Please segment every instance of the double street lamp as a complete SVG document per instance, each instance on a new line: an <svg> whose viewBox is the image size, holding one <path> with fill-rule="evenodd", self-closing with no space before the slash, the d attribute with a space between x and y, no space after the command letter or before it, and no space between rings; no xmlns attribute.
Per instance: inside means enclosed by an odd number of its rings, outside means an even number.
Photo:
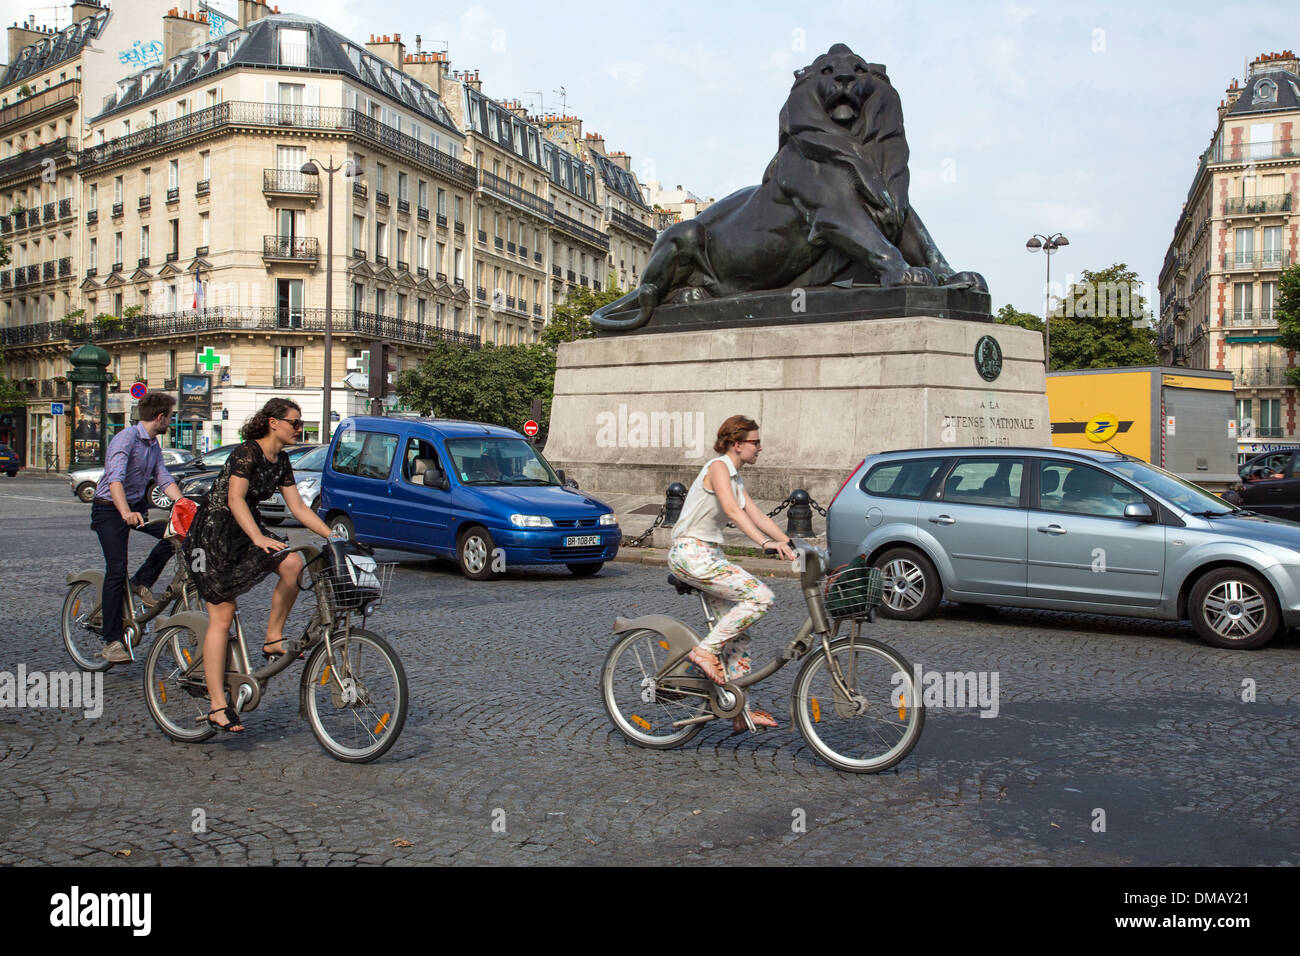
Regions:
<svg viewBox="0 0 1300 956"><path fill-rule="evenodd" d="M1045 369L1050 370L1050 304L1051 300L1050 279L1050 266L1051 256L1058 248L1068 245L1070 241L1062 234L1058 233L1051 236L1045 236L1036 234L1027 241L1026 246L1029 251L1035 252L1042 248L1047 258L1045 301Z"/></svg>
<svg viewBox="0 0 1300 956"><path fill-rule="evenodd" d="M318 176L322 170L329 175L327 206L327 236L325 309L323 405L321 428L322 443L330 442L332 404L331 386L332 372L332 330L333 210L334 173L344 171L345 177L355 180L361 177L362 171L352 160L346 160L339 166L332 165L332 155L328 164L309 159L299 170L303 175Z"/></svg>

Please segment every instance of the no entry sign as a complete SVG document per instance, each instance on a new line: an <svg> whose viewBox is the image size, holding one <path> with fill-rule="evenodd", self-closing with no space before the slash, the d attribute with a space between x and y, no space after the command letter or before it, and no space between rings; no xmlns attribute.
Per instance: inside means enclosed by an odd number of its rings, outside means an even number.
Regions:
<svg viewBox="0 0 1300 956"><path fill-rule="evenodd" d="M533 420L530 420L524 423L523 430L524 434L529 437L533 437L536 436L539 430L539 426L537 422Z"/></svg>

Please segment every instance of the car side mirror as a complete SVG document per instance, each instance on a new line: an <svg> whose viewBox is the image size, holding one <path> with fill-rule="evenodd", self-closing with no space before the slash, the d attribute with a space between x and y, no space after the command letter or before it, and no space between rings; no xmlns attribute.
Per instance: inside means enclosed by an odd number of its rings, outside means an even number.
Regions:
<svg viewBox="0 0 1300 956"><path fill-rule="evenodd" d="M1154 521L1154 515L1149 505L1145 503L1133 503L1124 507L1124 517L1128 519L1142 521Z"/></svg>
<svg viewBox="0 0 1300 956"><path fill-rule="evenodd" d="M575 490L580 490L578 483L574 480L566 477L565 471L562 468L556 471L562 487Z"/></svg>

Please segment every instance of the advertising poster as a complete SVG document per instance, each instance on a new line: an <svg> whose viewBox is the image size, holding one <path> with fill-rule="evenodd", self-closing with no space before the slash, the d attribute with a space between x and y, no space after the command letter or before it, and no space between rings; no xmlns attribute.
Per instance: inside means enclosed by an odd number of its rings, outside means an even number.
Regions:
<svg viewBox="0 0 1300 956"><path fill-rule="evenodd" d="M76 464L94 464L102 461L101 449L103 440L104 420L100 385L76 385L74 394L73 455Z"/></svg>

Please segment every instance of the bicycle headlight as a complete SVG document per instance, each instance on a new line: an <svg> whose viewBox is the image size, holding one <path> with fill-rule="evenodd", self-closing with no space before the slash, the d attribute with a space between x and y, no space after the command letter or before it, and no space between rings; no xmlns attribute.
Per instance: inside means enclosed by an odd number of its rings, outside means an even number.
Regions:
<svg viewBox="0 0 1300 956"><path fill-rule="evenodd" d="M511 523L517 527L524 528L550 528L554 527L553 521L547 516L534 515L512 514L509 519Z"/></svg>
<svg viewBox="0 0 1300 956"><path fill-rule="evenodd" d="M617 525L617 515L612 512L601 515L599 519L599 524L602 526L612 526Z"/></svg>

